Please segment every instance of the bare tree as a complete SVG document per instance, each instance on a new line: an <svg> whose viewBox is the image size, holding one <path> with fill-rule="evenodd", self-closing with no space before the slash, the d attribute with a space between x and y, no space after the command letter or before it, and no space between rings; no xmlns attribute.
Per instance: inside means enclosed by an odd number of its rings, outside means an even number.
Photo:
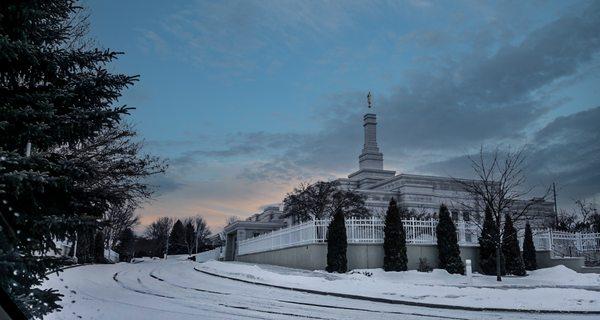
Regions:
<svg viewBox="0 0 600 320"><path fill-rule="evenodd" d="M203 247L207 245L207 240L210 235L211 235L211 231L207 224L205 220L202 216L199 215L195 217L196 225L196 237L197 245L199 245ZM195 249L198 250L198 247Z"/></svg>
<svg viewBox="0 0 600 320"><path fill-rule="evenodd" d="M132 229L139 224L139 216L135 214L136 207L129 205L113 207L106 211L103 218L106 222L106 225L103 230L105 242L105 247L110 248L114 250L118 244L118 240L120 239L123 232L127 229Z"/></svg>
<svg viewBox="0 0 600 320"><path fill-rule="evenodd" d="M487 156L482 146L477 157L468 156L476 178L475 180L454 179L454 181L463 187L470 197L463 201L459 200L459 206L474 212L482 212L485 208L489 208L495 221L496 226L499 231L493 240L496 250L496 269L497 281L501 281L501 257L502 253L501 246L504 235L502 225L504 216L508 213L515 222L520 219L525 219L531 206L544 199L548 193L543 197L530 200L524 200L534 188L526 186L526 177L524 173L525 149L521 148L514 151L507 151L502 154L497 147Z"/></svg>
<svg viewBox="0 0 600 320"><path fill-rule="evenodd" d="M341 209L347 217L364 217L369 215L363 196L354 192L340 189L337 181L326 182L320 181L313 184L303 183L291 192L287 194L284 200L284 217L292 217L295 223L312 219L324 219L332 216L336 210Z"/></svg>
<svg viewBox="0 0 600 320"><path fill-rule="evenodd" d="M226 219L226 225L230 225L240 220L241 219L237 216L233 215L232 216L228 216Z"/></svg>
<svg viewBox="0 0 600 320"><path fill-rule="evenodd" d="M195 237L195 252L199 252L199 250L203 249L207 244L207 238L212 234L205 220L201 215L196 215L198 216L193 217L193 222L196 230Z"/></svg>
<svg viewBox="0 0 600 320"><path fill-rule="evenodd" d="M557 230L571 232L600 232L600 215L597 210L595 203L585 200L577 199L574 200L575 208L569 210L563 209L558 213L556 220L549 226Z"/></svg>
<svg viewBox="0 0 600 320"><path fill-rule="evenodd" d="M157 255L162 256L168 252L168 243L169 235L174 223L173 219L169 217L162 217L149 225L145 232L146 237L154 241L156 247L154 248L159 254Z"/></svg>

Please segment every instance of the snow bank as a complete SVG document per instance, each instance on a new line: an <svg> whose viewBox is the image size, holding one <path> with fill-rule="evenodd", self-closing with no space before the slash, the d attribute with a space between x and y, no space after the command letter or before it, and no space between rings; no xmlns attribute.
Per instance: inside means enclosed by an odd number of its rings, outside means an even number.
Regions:
<svg viewBox="0 0 600 320"><path fill-rule="evenodd" d="M465 276L449 274L444 270L437 269L429 273L413 271L399 272L386 272L381 269L368 269L354 270L346 274L332 274L322 271L309 271L262 265L210 261L200 264L200 268L207 271L241 279L282 286L406 301L475 307L537 310L600 311L600 274L580 274L561 266L533 271L526 277L504 277L502 282L497 282L494 277L475 274L470 284Z"/></svg>

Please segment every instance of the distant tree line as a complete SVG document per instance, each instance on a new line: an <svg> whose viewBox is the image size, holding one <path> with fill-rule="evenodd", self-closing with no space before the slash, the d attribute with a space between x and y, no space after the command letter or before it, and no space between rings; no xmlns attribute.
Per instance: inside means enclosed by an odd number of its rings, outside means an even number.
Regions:
<svg viewBox="0 0 600 320"><path fill-rule="evenodd" d="M208 238L211 234L210 230L202 216L198 216L175 220L170 217L160 217L149 225L141 236L136 236L129 228L122 235L116 247L116 252L119 254L121 261L129 261L135 257L164 257L165 254L171 255L178 254L193 254L212 249L212 244L208 242Z"/></svg>

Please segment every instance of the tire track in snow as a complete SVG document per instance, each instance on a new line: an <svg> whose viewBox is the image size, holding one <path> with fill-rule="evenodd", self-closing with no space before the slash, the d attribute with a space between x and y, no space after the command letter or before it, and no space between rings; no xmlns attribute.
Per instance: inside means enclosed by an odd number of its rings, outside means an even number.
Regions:
<svg viewBox="0 0 600 320"><path fill-rule="evenodd" d="M164 298L173 299L177 299L176 297L164 295L152 292L149 292L133 288L124 284L123 282L118 279L119 272L115 272L113 276L113 280L119 284L123 288L127 290L146 295L154 296ZM217 311L218 310L202 309L194 305L194 308L209 312L216 312L224 314L233 315L247 318L264 320L269 318L256 317L241 313L235 313L225 312L221 310ZM171 312L173 311L160 309L152 307L136 305L127 303L122 303L125 304L135 306L142 308L166 312ZM243 309L243 308L231 306L223 305L219 304L219 306L234 309ZM180 312L176 312L180 314L193 315L203 315L201 314L196 314ZM267 313L263 311L257 310L250 310L253 311ZM142 284L140 279L137 278L138 283ZM93 297L92 296L88 294L88 296Z"/></svg>
<svg viewBox="0 0 600 320"><path fill-rule="evenodd" d="M113 276L113 280L117 282L119 285L125 289L136 292L142 294L150 295L165 298L174 299L176 298L172 296L168 296L151 292L149 292L133 288L126 285L121 281L118 280L118 276L119 272L116 272ZM137 277L137 281L141 284L141 280Z"/></svg>
<svg viewBox="0 0 600 320"><path fill-rule="evenodd" d="M332 309L339 309L353 311L360 311L373 313L386 314L392 314L407 315L425 317L432 318L432 317L441 319L458 320L471 320L468 318L463 318L446 316L432 315L417 313L406 312L392 311L383 311L368 309L349 307L328 305L309 303L295 301L281 300L277 300L277 301L285 303L295 304L309 306L325 308Z"/></svg>
<svg viewBox="0 0 600 320"><path fill-rule="evenodd" d="M202 289L194 287L188 287L175 284L159 277L152 273L154 272L152 270L149 274L150 277L162 282L164 282L169 285L180 288L198 291L201 292L216 294L225 295L230 295L230 293L221 292Z"/></svg>
<svg viewBox="0 0 600 320"><path fill-rule="evenodd" d="M234 306L223 304L218 304L221 306L238 309L247 310L277 315L283 315L295 317L305 318L309 319L330 320L335 320L331 318L314 317L316 316L300 315L291 313L287 313L274 311L263 310L257 309L241 306Z"/></svg>

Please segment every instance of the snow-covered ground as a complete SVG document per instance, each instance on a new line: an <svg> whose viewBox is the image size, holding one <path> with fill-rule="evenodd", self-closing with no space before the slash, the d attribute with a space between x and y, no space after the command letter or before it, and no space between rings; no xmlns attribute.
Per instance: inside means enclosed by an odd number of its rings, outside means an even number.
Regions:
<svg viewBox="0 0 600 320"><path fill-rule="evenodd" d="M266 319L431 319L596 319L598 315L540 314L505 312L476 312L457 310L438 309L374 302L304 293L255 285L208 275L194 270L218 267L241 276L256 272L255 279L267 274L280 275L279 282L297 282L303 277L315 282L315 278L332 283L343 283L354 280L353 294L363 292L378 275L370 277L358 275L330 275L319 272L310 272L272 267L210 262L203 264L171 257L167 261L147 259L137 263L120 263L112 265L90 265L67 269L58 276L52 275L43 287L57 288L63 295L63 310L49 315L48 319ZM400 289L388 284L396 293ZM565 299L571 298L565 292ZM538 295L538 301L545 298Z"/></svg>
<svg viewBox="0 0 600 320"><path fill-rule="evenodd" d="M497 282L495 277L475 274L470 282L465 276L448 274L445 270L437 269L429 273L415 271L399 272L385 272L381 269L354 270L347 274L332 274L322 271L308 271L271 266L212 261L200 264L202 270L241 279L287 287L306 289L396 300L458 306L534 310L557 310L600 311L600 274L581 274L562 266L531 271L527 277L504 277L502 282Z"/></svg>

